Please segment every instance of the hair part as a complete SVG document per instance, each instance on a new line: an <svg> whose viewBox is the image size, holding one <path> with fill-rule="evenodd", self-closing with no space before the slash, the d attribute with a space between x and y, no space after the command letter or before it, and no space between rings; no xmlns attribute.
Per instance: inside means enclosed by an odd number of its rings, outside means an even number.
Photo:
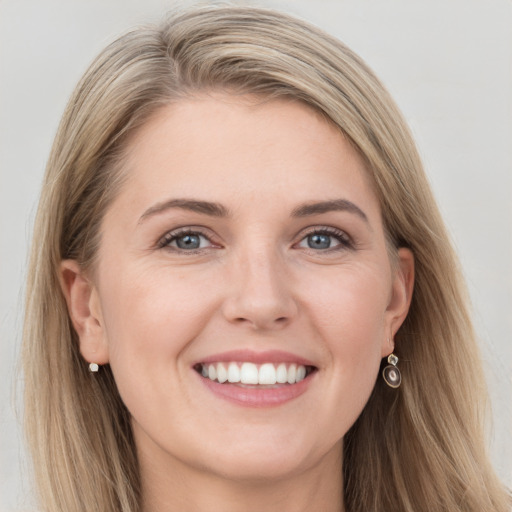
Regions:
<svg viewBox="0 0 512 512"><path fill-rule="evenodd" d="M24 348L26 427L42 504L48 512L136 512L141 508L140 478L129 414L121 400L108 364L98 374L90 375L79 351L78 339L70 321L59 281L59 265L64 258L76 259L84 269L92 272L101 239L101 221L124 181L123 162L131 137L163 106L198 93L218 90L270 99L289 98L310 106L339 128L363 156L381 206L385 227L392 247L408 246L415 255L416 281L410 312L395 339L404 383L399 390L389 390L378 380L366 408L345 437L343 474L345 506L349 512L403 511L506 512L509 500L487 461L482 431L485 391L461 273L411 136L394 102L366 64L346 46L309 24L275 11L245 7L205 6L176 11L162 25L136 28L109 45L90 67L72 95L59 128L48 163L35 225L27 292Z"/></svg>

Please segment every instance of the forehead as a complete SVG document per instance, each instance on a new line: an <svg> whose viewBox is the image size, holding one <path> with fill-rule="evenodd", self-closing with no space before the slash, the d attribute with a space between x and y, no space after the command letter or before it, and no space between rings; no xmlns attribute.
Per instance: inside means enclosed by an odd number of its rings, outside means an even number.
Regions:
<svg viewBox="0 0 512 512"><path fill-rule="evenodd" d="M264 101L253 97L216 94L191 98L163 107L141 128L128 145L125 169L127 181L122 192L132 204L166 199L170 195L177 197L192 196L207 200L232 201L249 191L263 202L267 198L285 203L288 198L298 202L330 199L329 195L350 194L352 199L365 203L376 200L363 160L339 129L310 107L293 100L274 100Z"/></svg>

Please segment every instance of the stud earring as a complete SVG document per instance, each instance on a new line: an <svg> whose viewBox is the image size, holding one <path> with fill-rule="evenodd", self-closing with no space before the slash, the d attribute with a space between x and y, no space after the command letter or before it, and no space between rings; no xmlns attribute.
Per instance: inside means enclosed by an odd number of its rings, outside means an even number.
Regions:
<svg viewBox="0 0 512 512"><path fill-rule="evenodd" d="M98 372L99 368L99 365L95 363L90 363L89 366L89 370L91 373L95 373Z"/></svg>
<svg viewBox="0 0 512 512"><path fill-rule="evenodd" d="M401 373L397 366L396 366L399 360L397 356L393 353L388 356L387 360L389 364L383 369L382 374L384 380L388 386L395 389L401 386Z"/></svg>

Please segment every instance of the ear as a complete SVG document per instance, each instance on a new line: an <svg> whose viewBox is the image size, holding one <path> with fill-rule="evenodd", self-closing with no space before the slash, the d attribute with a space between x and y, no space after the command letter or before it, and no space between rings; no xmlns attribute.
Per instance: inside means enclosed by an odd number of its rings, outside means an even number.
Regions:
<svg viewBox="0 0 512 512"><path fill-rule="evenodd" d="M80 351L85 360L90 363L105 364L109 362L107 340L101 310L98 292L95 286L82 270L79 264L74 260L62 260L60 267L60 282L67 304L69 314L73 325L79 337Z"/></svg>
<svg viewBox="0 0 512 512"><path fill-rule="evenodd" d="M386 328L389 333L389 338L384 341L382 348L382 357L388 356L394 349L394 337L408 314L412 298L414 283L414 255L408 248L400 248L398 251L398 260L393 279L391 297L386 312Z"/></svg>

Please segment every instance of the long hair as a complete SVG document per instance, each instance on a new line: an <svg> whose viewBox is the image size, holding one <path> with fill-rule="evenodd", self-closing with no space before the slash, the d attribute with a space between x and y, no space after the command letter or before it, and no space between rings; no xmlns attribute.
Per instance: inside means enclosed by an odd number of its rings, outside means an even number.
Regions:
<svg viewBox="0 0 512 512"><path fill-rule="evenodd" d="M72 95L63 117L49 159L36 220L28 280L24 342L26 426L41 503L47 512L137 512L141 505L140 477L129 414L120 398L109 366L92 378L79 352L77 334L72 327L59 283L59 263L66 258L76 259L84 269L94 268L102 218L123 182L123 156L131 137L159 108L200 91L223 90L235 94L252 94L267 98L292 98L312 107L340 129L362 156L375 187L391 248L408 247L414 252L416 281L410 311L395 340L404 384L397 390L390 390L379 379L362 414L344 438L343 487L347 512L457 512L506 512L509 499L487 460L484 438L485 387L459 267L410 134L394 102L366 64L346 46L311 25L281 13L248 7L206 6L177 11L159 25L136 28L109 45L92 64Z"/></svg>

